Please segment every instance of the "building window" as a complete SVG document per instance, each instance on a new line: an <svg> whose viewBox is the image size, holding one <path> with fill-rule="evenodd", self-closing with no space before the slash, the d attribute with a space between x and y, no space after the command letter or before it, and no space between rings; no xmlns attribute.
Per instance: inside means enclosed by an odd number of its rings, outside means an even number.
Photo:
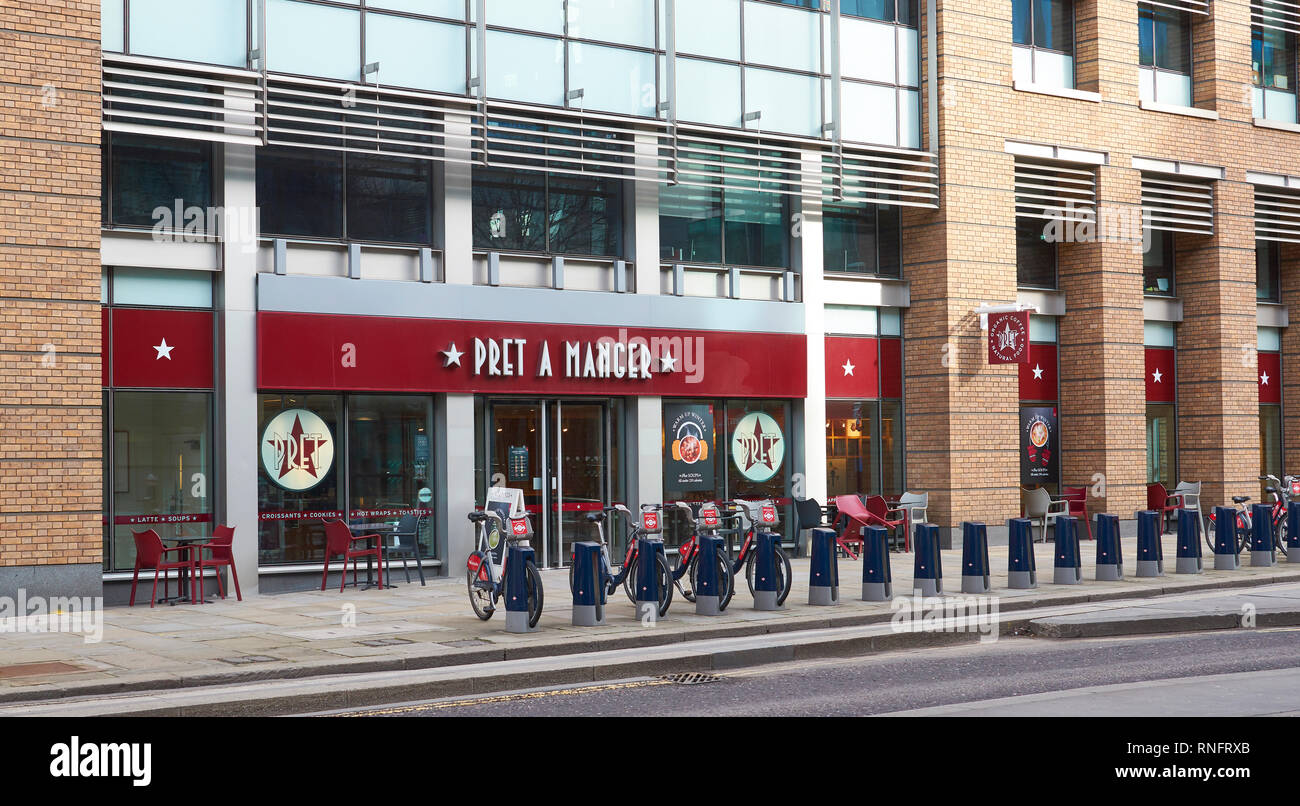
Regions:
<svg viewBox="0 0 1300 806"><path fill-rule="evenodd" d="M1074 0L1013 0L1013 73L1017 81L1058 88L1074 88Z"/></svg>
<svg viewBox="0 0 1300 806"><path fill-rule="evenodd" d="M902 258L902 229L900 207L869 205L837 205L824 208L823 221L824 271L900 277Z"/></svg>
<svg viewBox="0 0 1300 806"><path fill-rule="evenodd" d="M1268 302L1280 302L1280 251L1278 243L1270 241L1256 241L1256 264L1257 300Z"/></svg>
<svg viewBox="0 0 1300 806"><path fill-rule="evenodd" d="M1192 105L1192 29L1190 13L1161 7L1147 6L1139 5L1139 30L1140 96L1142 100L1188 107Z"/></svg>
<svg viewBox="0 0 1300 806"><path fill-rule="evenodd" d="M1144 291L1146 295L1172 296L1176 293L1174 289L1175 267L1175 237L1174 233L1157 230L1148 230L1151 241L1150 247L1143 255L1144 279Z"/></svg>
<svg viewBox="0 0 1300 806"><path fill-rule="evenodd" d="M1253 27L1252 32L1252 65L1254 89L1253 100L1255 117L1282 122L1295 123L1297 119L1296 76L1296 34L1269 27Z"/></svg>
<svg viewBox="0 0 1300 806"><path fill-rule="evenodd" d="M267 147L257 153L257 194L261 217L261 230L264 235L405 244L427 246L432 243L433 188L431 164L425 160L324 152L301 149Z"/></svg>
<svg viewBox="0 0 1300 806"><path fill-rule="evenodd" d="M168 229L184 229L185 220L176 221L176 210L201 209L198 232L205 232L207 211L213 205L213 154L211 143L120 133L105 133L105 175L107 187L101 198L103 223L108 226L152 228L160 224Z"/></svg>
<svg viewBox="0 0 1300 806"><path fill-rule="evenodd" d="M1176 437L1175 406L1171 404L1147 404L1146 409L1147 471L1147 484L1161 483L1168 487L1172 485L1176 477Z"/></svg>
<svg viewBox="0 0 1300 806"><path fill-rule="evenodd" d="M622 256L623 204L623 181L614 179L549 174L540 172L475 168L473 179L473 240L475 248L496 251L513 251L615 257Z"/></svg>
<svg viewBox="0 0 1300 806"><path fill-rule="evenodd" d="M841 0L841 14L901 24L916 27L919 19L918 0L858 0Z"/></svg>
<svg viewBox="0 0 1300 806"><path fill-rule="evenodd" d="M785 194L681 185L660 188L660 229L661 255L664 260L742 266L785 268L789 267L789 228L786 224L788 201Z"/></svg>
<svg viewBox="0 0 1300 806"><path fill-rule="evenodd" d="M1057 244L1046 241L1044 221L1036 218L1018 218L1016 222L1017 285L1021 287L1055 289L1057 284Z"/></svg>

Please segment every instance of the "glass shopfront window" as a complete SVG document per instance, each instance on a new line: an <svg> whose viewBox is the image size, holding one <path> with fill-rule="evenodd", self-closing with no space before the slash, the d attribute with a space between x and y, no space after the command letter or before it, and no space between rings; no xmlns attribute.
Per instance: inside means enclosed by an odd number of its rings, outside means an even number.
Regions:
<svg viewBox="0 0 1300 806"><path fill-rule="evenodd" d="M410 516L420 516L421 556L435 557L434 533L431 520L432 502L421 502L421 489L432 498L432 400L422 396L351 395L347 401L348 425L347 453L349 516L353 522L386 522Z"/></svg>
<svg viewBox="0 0 1300 806"><path fill-rule="evenodd" d="M1146 409L1147 470L1147 484L1162 483L1167 487L1173 484L1176 478L1176 433L1175 406L1171 404L1147 404Z"/></svg>
<svg viewBox="0 0 1300 806"><path fill-rule="evenodd" d="M903 445L900 401L861 401L827 400L827 498L832 499L838 495L875 495L894 496L903 494Z"/></svg>
<svg viewBox="0 0 1300 806"><path fill-rule="evenodd" d="M260 397L258 439L259 472L258 477L259 507L259 565L323 562L326 542L323 520L345 518L343 481L339 470L346 451L338 427L343 420L341 395L264 395ZM305 431L315 440L328 440L331 456L325 467L319 442L311 446L315 453L304 449L298 438L305 430L289 421L271 429L272 420L282 413L295 413L304 411L320 420L323 428L308 425ZM278 457L269 469L265 458L268 447ZM294 470L295 463L303 469Z"/></svg>
<svg viewBox="0 0 1300 806"><path fill-rule="evenodd" d="M1260 475L1273 475L1279 478L1283 477L1282 430L1282 415L1281 406L1277 404L1260 404L1259 409L1260 431ZM1263 486L1272 484L1272 482L1262 482L1261 487L1261 495ZM1261 496L1262 502L1268 499Z"/></svg>

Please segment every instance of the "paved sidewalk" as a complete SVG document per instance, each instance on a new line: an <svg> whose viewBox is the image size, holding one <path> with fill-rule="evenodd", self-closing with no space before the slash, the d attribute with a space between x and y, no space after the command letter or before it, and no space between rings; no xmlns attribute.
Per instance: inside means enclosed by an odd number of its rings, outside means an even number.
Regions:
<svg viewBox="0 0 1300 806"><path fill-rule="evenodd" d="M794 561L795 585L784 611L754 612L743 580L729 610L720 617L695 617L693 605L675 597L668 617L652 627L643 626L621 590L612 597L606 627L572 627L566 572L543 572L547 605L537 632L521 636L504 632L504 612L484 624L470 610L463 577L433 580L425 587L402 584L391 590L306 592L224 600L205 606L109 608L101 643L87 643L80 634L13 632L14 622L0 622L0 703L351 673L426 669L748 636L776 645L773 634L885 623L893 616L890 604L859 602L861 563L840 559L842 605L829 608L807 606L808 560ZM1166 577L1094 582L1095 543L1083 541L1084 583L1073 587L1052 585L1051 544L1036 544L1041 587L1030 592L1006 589L1006 547L990 547L994 591L1003 612L1046 607L1067 607L1053 615L1094 609L1093 603L1223 588L1300 582L1300 564L1195 575L1173 575L1175 544L1172 534L1165 539ZM895 594L910 595L913 555L892 554ZM960 551L944 552L944 577L948 592L960 591ZM1124 543L1131 574L1135 540ZM921 647L928 639L921 633L905 636Z"/></svg>

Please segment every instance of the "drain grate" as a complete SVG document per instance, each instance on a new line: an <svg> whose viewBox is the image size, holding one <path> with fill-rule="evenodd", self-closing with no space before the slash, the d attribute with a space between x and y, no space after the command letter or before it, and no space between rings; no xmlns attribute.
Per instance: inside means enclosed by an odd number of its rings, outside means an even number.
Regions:
<svg viewBox="0 0 1300 806"><path fill-rule="evenodd" d="M660 675L656 678L671 683L681 685L696 685L717 682L725 679L719 675L707 673L684 673L680 674Z"/></svg>
<svg viewBox="0 0 1300 806"><path fill-rule="evenodd" d="M0 679L5 679L41 675L60 674L87 671L85 667L62 662L41 662L0 667Z"/></svg>
<svg viewBox="0 0 1300 806"><path fill-rule="evenodd" d="M220 661L232 665L243 665L268 662L279 661L280 659L276 657L264 655L246 655L217 659Z"/></svg>
<svg viewBox="0 0 1300 806"><path fill-rule="evenodd" d="M394 646L413 643L411 640L402 638L380 638L354 642L358 645L369 647L379 647Z"/></svg>
<svg viewBox="0 0 1300 806"><path fill-rule="evenodd" d="M491 646L492 642L481 639L473 638L475 639L458 640L446 642L440 642L440 645L456 648L463 648L474 647Z"/></svg>

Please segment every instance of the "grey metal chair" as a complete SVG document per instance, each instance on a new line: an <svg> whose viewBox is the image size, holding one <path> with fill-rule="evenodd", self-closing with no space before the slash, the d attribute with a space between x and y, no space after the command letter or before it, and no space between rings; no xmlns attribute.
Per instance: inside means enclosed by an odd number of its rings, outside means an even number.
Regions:
<svg viewBox="0 0 1300 806"><path fill-rule="evenodd" d="M1041 537L1040 542L1046 542L1047 529L1050 524L1054 528L1056 519L1061 516L1069 515L1069 502L1064 499L1052 499L1049 492L1045 488L1039 487L1032 489L1023 489L1026 494L1025 501L1025 515L1032 521L1038 521Z"/></svg>
<svg viewBox="0 0 1300 806"><path fill-rule="evenodd" d="M406 582L411 583L407 563L408 559L414 559L421 586L426 586L419 540L424 515L418 514L409 514L401 517L396 527L388 533L391 541L384 549L385 564L392 556L397 555L401 560Z"/></svg>

